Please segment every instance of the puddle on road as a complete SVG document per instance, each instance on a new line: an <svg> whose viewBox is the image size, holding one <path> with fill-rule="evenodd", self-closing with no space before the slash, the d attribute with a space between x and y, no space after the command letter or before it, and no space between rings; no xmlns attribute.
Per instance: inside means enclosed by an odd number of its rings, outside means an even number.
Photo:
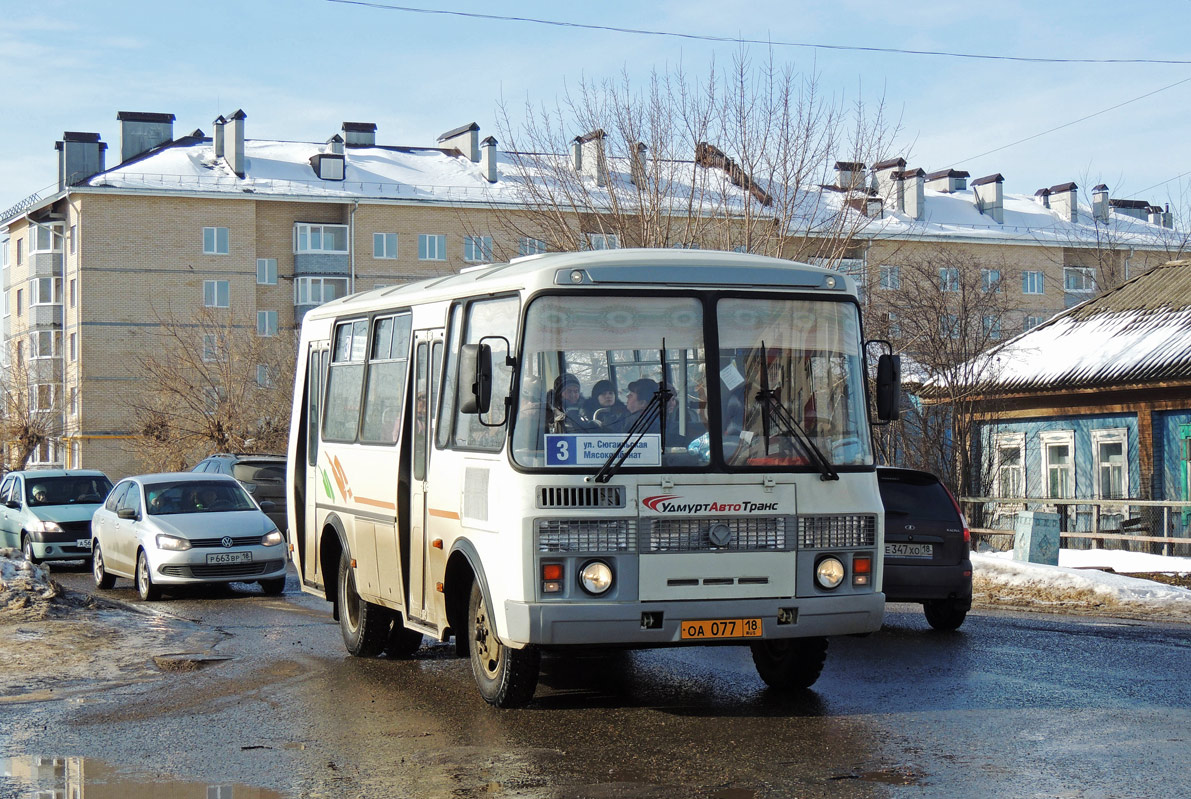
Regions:
<svg viewBox="0 0 1191 799"><path fill-rule="evenodd" d="M19 799L38 799L42 797L104 799L182 799L214 797L221 799L283 799L283 795L268 789L232 783L203 783L161 779L157 780L142 775L132 776L120 772L105 762L89 758L73 757L18 756L0 758L0 776L10 789L16 787Z"/></svg>

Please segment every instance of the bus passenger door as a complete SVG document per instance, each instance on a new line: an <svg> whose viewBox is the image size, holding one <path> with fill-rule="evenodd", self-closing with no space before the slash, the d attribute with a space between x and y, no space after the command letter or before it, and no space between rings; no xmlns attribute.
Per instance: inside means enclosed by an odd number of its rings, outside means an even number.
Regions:
<svg viewBox="0 0 1191 799"><path fill-rule="evenodd" d="M298 551L302 572L299 578L305 583L326 585L325 576L318 573L319 567L318 549L319 521L317 514L317 505L319 494L324 491L318 465L319 447L321 432L321 414L328 356L328 348L324 345L311 347L307 363L306 452L302 462L305 466L304 496L301 503L304 510L302 517L291 528L297 536L295 546Z"/></svg>
<svg viewBox="0 0 1191 799"><path fill-rule="evenodd" d="M415 331L413 414L411 430L412 444L412 478L410 488L410 523L411 531L408 557L409 569L406 603L410 617L427 622L434 622L427 616L433 606L430 595L434 587L428 567L431 547L426 535L428 471L433 438L432 433L432 412L438 392L438 364L441 360L442 344L442 331Z"/></svg>

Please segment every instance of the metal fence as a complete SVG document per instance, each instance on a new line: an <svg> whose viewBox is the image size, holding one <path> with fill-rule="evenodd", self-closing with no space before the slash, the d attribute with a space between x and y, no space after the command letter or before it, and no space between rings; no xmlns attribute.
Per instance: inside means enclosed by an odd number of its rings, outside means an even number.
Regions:
<svg viewBox="0 0 1191 799"><path fill-rule="evenodd" d="M1018 514L1026 511L1055 512L1060 518L1060 536L1064 547L1072 549L1105 548L1164 555L1191 556L1191 501L1161 501L1134 499L1115 499L999 497L964 497L960 501L974 537L986 539L993 547L1011 548Z"/></svg>

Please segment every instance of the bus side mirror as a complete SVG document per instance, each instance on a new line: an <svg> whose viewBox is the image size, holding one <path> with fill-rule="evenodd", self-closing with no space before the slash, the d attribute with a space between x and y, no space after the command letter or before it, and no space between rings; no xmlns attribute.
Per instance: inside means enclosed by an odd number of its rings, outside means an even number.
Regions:
<svg viewBox="0 0 1191 799"><path fill-rule="evenodd" d="M900 356L887 353L879 356L877 367L876 396L876 407L878 418L884 422L899 419L899 402L901 390Z"/></svg>
<svg viewBox="0 0 1191 799"><path fill-rule="evenodd" d="M466 344L461 347L459 367L460 401L460 412L470 414L484 414L489 411L492 391L492 354L491 347L485 344Z"/></svg>

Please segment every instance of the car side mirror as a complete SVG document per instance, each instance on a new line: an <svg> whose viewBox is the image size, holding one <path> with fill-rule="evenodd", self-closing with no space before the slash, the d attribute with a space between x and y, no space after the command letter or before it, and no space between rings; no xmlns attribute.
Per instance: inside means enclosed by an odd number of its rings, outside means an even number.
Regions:
<svg viewBox="0 0 1191 799"><path fill-rule="evenodd" d="M121 508L116 512L119 519L136 520L138 515L134 509L130 508Z"/></svg>
<svg viewBox="0 0 1191 799"><path fill-rule="evenodd" d="M877 415L880 420L889 421L898 419L900 414L899 404L901 389L900 356L894 354L886 353L879 356L877 367L876 396L876 405Z"/></svg>
<svg viewBox="0 0 1191 799"><path fill-rule="evenodd" d="M459 371L460 399L460 412L470 414L484 414L489 411L492 391L492 355L491 346L484 344L466 344L461 347Z"/></svg>
<svg viewBox="0 0 1191 799"><path fill-rule="evenodd" d="M6 507L13 509L21 509L21 504L19 500L9 500L5 502Z"/></svg>
<svg viewBox="0 0 1191 799"><path fill-rule="evenodd" d="M276 503L270 500L264 500L259 503L260 508L263 512L268 513L274 512L276 508Z"/></svg>

